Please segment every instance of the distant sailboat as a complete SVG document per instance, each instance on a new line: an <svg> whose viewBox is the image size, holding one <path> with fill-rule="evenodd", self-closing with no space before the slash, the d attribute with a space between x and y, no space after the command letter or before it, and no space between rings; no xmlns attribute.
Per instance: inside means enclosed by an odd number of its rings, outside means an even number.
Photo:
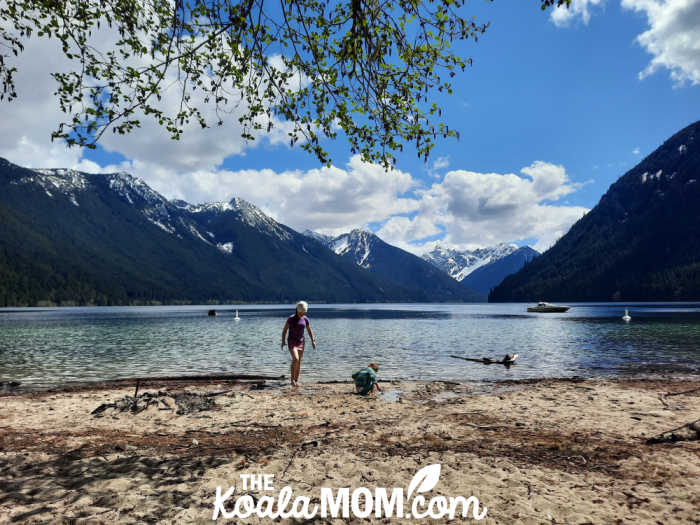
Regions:
<svg viewBox="0 0 700 525"><path fill-rule="evenodd" d="M239 314L237 309L236 308L234 320L237 321L241 320L240 319Z"/></svg>
<svg viewBox="0 0 700 525"><path fill-rule="evenodd" d="M622 318L623 321L627 322L631 321L631 315L630 317L627 307L625 310L625 313Z"/></svg>

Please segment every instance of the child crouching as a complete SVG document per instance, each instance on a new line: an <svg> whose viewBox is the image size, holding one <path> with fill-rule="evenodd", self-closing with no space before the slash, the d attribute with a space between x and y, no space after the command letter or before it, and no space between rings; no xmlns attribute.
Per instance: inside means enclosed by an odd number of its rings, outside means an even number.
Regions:
<svg viewBox="0 0 700 525"><path fill-rule="evenodd" d="M352 374L355 385L356 393L363 395L373 394L377 391L382 391L378 384L376 375L379 369L379 365L376 363L371 363L366 367Z"/></svg>

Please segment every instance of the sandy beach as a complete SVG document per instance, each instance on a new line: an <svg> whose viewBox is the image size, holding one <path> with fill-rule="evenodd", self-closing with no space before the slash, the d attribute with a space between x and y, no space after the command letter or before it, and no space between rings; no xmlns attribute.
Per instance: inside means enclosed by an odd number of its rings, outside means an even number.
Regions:
<svg viewBox="0 0 700 525"><path fill-rule="evenodd" d="M277 497L283 486L291 487L294 497L307 496L311 504L318 503L321 488L406 488L420 468L440 464L439 482L421 496L476 497L486 514L480 523L523 524L700 523L700 440L647 444L646 439L700 418L700 389L700 378L677 380L663 378L639 380L539 380L492 384L436 382L384 383L384 396L365 398L351 394L351 384L311 384L292 390L288 385L258 390L224 383L152 385L141 386L141 393L214 392L231 391L214 396L212 409L178 416L172 402L155 403L138 414L109 407L94 415L95 408L135 393L133 387L102 387L0 396L0 523L212 523L217 487L236 490L223 506L232 511L236 498L248 494L255 503L263 496ZM416 519L376 517L271 518L226 519L220 515L218 522L249 523L449 522L449 517ZM271 488L242 486L242 476L266 474ZM468 518L456 517L452 522L474 521L470 509Z"/></svg>

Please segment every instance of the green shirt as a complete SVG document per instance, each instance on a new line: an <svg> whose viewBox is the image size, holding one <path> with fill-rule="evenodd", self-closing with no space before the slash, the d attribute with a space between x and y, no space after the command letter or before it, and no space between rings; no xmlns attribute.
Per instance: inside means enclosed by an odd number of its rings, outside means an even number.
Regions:
<svg viewBox="0 0 700 525"><path fill-rule="evenodd" d="M355 386L359 388L358 393L362 395L365 395L369 393L374 385L377 383L376 376L376 372L371 368L367 367L360 370L352 374L352 377L355 383Z"/></svg>

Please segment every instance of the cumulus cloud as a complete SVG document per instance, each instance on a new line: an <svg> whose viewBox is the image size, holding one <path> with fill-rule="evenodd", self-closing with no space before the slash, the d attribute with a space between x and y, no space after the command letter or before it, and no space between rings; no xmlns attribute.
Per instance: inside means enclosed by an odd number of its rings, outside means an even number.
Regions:
<svg viewBox="0 0 700 525"><path fill-rule="evenodd" d="M637 41L653 58L646 68L639 73L640 80L662 69L669 70L671 78L679 85L689 82L694 85L700 84L700 0L622 0L621 5L626 9L644 13L647 17L649 29L637 37Z"/></svg>
<svg viewBox="0 0 700 525"><path fill-rule="evenodd" d="M428 189L417 192L420 198L420 207L417 215L388 221L378 232L380 236L394 243L408 240L413 235L426 237L435 233L424 225L431 224L446 233L442 243L461 248L489 245L533 237L538 238L537 249L545 249L550 246L587 212L586 208L575 206L555 205L554 201L577 190L581 186L571 182L563 167L542 161L537 161L521 170L523 177L515 174L481 173L463 170L449 171L440 183L435 183Z"/></svg>
<svg viewBox="0 0 700 525"><path fill-rule="evenodd" d="M307 228L330 234L342 233L357 227L367 227L369 223L382 222L391 216L411 213L418 209L418 200L406 194L418 186L412 175L399 170L385 171L383 167L363 162L359 156L352 156L344 168L333 166L304 171L294 170L278 172L270 169L233 171L227 170L201 170L175 176L166 169L158 170L156 165L134 165L135 171L146 174L146 180L155 189L170 198L182 198L193 203L227 200L233 197L239 197L254 203L277 220L300 231Z"/></svg>
<svg viewBox="0 0 700 525"><path fill-rule="evenodd" d="M572 21L579 19L586 25L590 22L592 8L603 4L605 0L574 0L568 8L564 6L560 6L553 9L550 15L551 21L558 27L565 27L570 25Z"/></svg>
<svg viewBox="0 0 700 525"><path fill-rule="evenodd" d="M228 101L220 103L218 107L207 101L207 95L201 90L190 92L189 104L199 110L210 127L203 130L196 119L185 125L180 140L172 140L168 131L151 117L142 116L139 131L124 135L114 134L108 130L99 142L106 150L120 153L130 159L135 159L145 165L156 164L164 169L180 173L196 170L211 170L220 165L228 156L244 155L246 150L259 146L263 140L273 145L286 145L290 139L288 133L293 130L295 124L270 116L262 115L255 120L261 129L245 128L238 119L249 112L249 104L242 98L239 90L229 85ZM163 95L158 105L167 115L178 114L181 102L181 92L177 78L177 71L168 71L164 84L172 86ZM271 57L272 67L283 68L280 57ZM256 140L248 140L240 136L245 132L251 134ZM223 125L216 125L220 117Z"/></svg>

